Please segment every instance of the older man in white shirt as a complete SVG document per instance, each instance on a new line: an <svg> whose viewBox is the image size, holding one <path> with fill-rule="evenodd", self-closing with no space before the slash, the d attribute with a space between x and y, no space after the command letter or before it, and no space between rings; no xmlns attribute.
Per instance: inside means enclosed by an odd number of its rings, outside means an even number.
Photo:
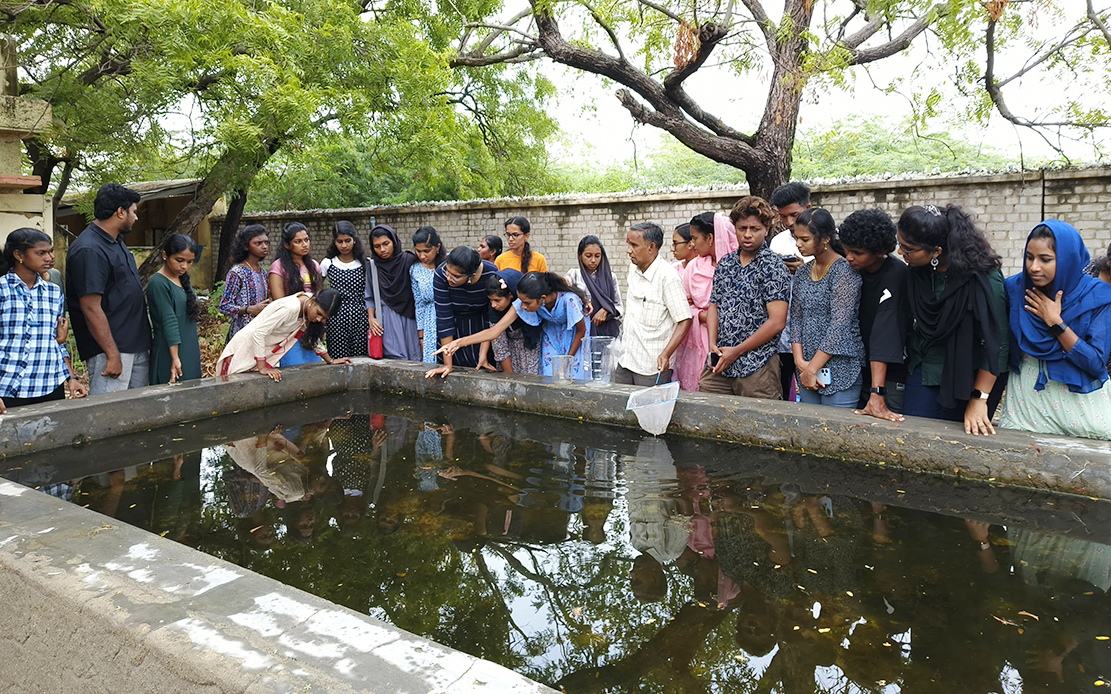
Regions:
<svg viewBox="0 0 1111 694"><path fill-rule="evenodd" d="M615 383L638 385L670 382L672 378L671 358L682 342L691 326L692 320L681 276L671 265L658 256L665 236L660 226L649 221L632 225L627 235L627 254L632 264L628 274L628 287L622 331L624 350L614 375Z"/></svg>

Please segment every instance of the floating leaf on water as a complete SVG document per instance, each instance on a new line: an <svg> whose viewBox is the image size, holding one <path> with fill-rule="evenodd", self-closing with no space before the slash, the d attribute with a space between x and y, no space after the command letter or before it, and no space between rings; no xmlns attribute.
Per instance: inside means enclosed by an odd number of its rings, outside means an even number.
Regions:
<svg viewBox="0 0 1111 694"><path fill-rule="evenodd" d="M850 597L854 597L854 595L852 591L846 591L846 594Z"/></svg>
<svg viewBox="0 0 1111 694"><path fill-rule="evenodd" d="M648 618L645 623L647 624L651 624L656 622L656 619L654 618Z"/></svg>
<svg viewBox="0 0 1111 694"><path fill-rule="evenodd" d="M796 625L793 628L794 631L796 631L800 630L800 626Z"/></svg>
<svg viewBox="0 0 1111 694"><path fill-rule="evenodd" d="M745 656L741 655L735 655L734 657L737 661L742 662L747 662L748 660L749 659Z"/></svg>
<svg viewBox="0 0 1111 694"><path fill-rule="evenodd" d="M577 607L572 610L573 615L577 618L581 617L583 611L583 607L579 606L581 607Z"/></svg>
<svg viewBox="0 0 1111 694"><path fill-rule="evenodd" d="M1024 611L1021 611L1017 614L1030 617L1036 620L1036 621L1040 621L1040 618L1038 616L1028 612Z"/></svg>
<svg viewBox="0 0 1111 694"><path fill-rule="evenodd" d="M406 572L401 572L396 574L397 577L402 578L406 576Z"/></svg>
<svg viewBox="0 0 1111 694"><path fill-rule="evenodd" d="M991 615L993 619L1003 624L1017 627L1018 625L1013 622L999 617L994 615Z"/></svg>
<svg viewBox="0 0 1111 694"><path fill-rule="evenodd" d="M704 603L701 602L697 605L701 608L705 608L707 605Z"/></svg>
<svg viewBox="0 0 1111 694"><path fill-rule="evenodd" d="M1111 637L1105 636L1095 636L1096 640L1103 641L1105 641L1111 639Z"/></svg>
<svg viewBox="0 0 1111 694"><path fill-rule="evenodd" d="M818 572L815 570L811 568L808 568L807 571L808 572L816 575Z"/></svg>
<svg viewBox="0 0 1111 694"><path fill-rule="evenodd" d="M817 632L822 634L827 633L831 631L831 628L819 628Z"/></svg>
<svg viewBox="0 0 1111 694"><path fill-rule="evenodd" d="M1102 680L1097 680L1092 684L1097 687L1102 687L1106 685L1106 683Z"/></svg>

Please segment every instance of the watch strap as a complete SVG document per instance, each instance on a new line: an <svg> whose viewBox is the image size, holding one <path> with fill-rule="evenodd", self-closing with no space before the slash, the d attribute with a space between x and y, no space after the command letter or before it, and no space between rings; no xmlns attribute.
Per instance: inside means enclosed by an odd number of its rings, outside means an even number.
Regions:
<svg viewBox="0 0 1111 694"><path fill-rule="evenodd" d="M887 389L882 386L878 387L871 387L869 391L871 395L874 394L884 396L887 394Z"/></svg>
<svg viewBox="0 0 1111 694"><path fill-rule="evenodd" d="M970 395L970 399L975 400L975 399L984 400L988 400L990 396L990 393L974 389L972 390Z"/></svg>
<svg viewBox="0 0 1111 694"><path fill-rule="evenodd" d="M1067 329L1067 325L1063 322L1060 323L1049 327L1048 326L1048 330L1053 337L1059 337L1064 334Z"/></svg>

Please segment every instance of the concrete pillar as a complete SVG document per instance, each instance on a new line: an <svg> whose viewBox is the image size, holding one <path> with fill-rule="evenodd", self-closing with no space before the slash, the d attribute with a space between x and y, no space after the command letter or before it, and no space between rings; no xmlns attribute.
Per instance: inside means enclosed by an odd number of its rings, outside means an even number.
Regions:
<svg viewBox="0 0 1111 694"><path fill-rule="evenodd" d="M13 37L3 35L0 39L0 243L14 229L25 227L38 228L53 236L53 222L50 203L45 196L23 194L24 190L42 185L39 177L22 175L21 141L47 131L53 123L51 106L43 101L19 97L16 44Z"/></svg>

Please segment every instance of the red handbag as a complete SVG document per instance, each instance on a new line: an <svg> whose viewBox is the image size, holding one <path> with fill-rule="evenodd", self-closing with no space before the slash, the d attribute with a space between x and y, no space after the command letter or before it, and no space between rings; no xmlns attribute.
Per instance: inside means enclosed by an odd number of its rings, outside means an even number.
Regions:
<svg viewBox="0 0 1111 694"><path fill-rule="evenodd" d="M377 320L381 320L382 316L382 307L377 272L373 259L370 259L371 279L376 311L375 315ZM383 339L381 335L375 335L368 329L368 356L375 359L379 359L383 358Z"/></svg>

